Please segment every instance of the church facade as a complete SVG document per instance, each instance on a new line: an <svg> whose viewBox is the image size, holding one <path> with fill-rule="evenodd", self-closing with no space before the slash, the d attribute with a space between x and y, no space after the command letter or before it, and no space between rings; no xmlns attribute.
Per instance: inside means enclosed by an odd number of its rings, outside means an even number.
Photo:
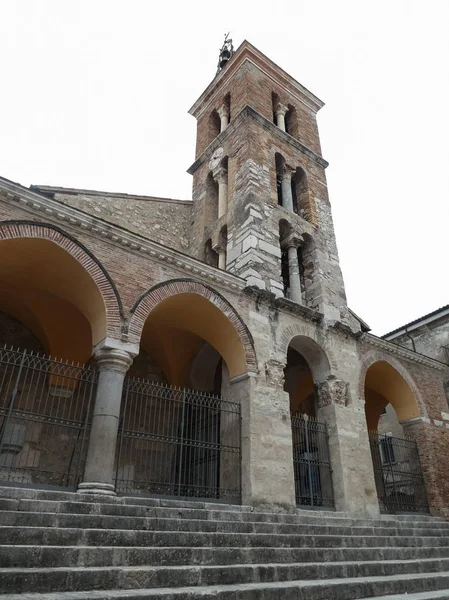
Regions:
<svg viewBox="0 0 449 600"><path fill-rule="evenodd" d="M0 484L57 487L104 495L124 494L205 499L292 511L297 505L332 509L370 517L382 512L426 511L448 517L449 478L441 458L449 453L449 412L445 388L447 368L443 361L370 334L368 326L348 308L340 266L316 118L322 102L245 40L189 110L198 123L195 159L189 170L193 178L192 200L186 201L44 186L26 187L0 178L0 428ZM378 424L387 408L394 411L403 432L388 438Z"/></svg>

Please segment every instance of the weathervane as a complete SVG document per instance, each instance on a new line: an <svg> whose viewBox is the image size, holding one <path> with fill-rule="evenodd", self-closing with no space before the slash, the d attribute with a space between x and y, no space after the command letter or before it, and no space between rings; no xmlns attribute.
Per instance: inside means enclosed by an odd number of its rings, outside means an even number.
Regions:
<svg viewBox="0 0 449 600"><path fill-rule="evenodd" d="M217 74L223 69L226 64L230 59L234 53L234 47L231 39L228 38L230 31L225 36L224 42L219 52L219 59L217 67Z"/></svg>

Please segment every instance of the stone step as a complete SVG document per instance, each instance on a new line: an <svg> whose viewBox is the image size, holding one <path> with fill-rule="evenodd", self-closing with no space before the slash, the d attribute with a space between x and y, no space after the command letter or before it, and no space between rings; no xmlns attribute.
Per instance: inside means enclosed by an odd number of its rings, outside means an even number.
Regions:
<svg viewBox="0 0 449 600"><path fill-rule="evenodd" d="M406 594L394 595L371 597L365 600L449 600L449 590L435 590L437 591L425 592L419 592L415 594Z"/></svg>
<svg viewBox="0 0 449 600"><path fill-rule="evenodd" d="M179 508L158 508L135 505L83 502L63 502L44 500L30 500L0 499L0 510L7 512L25 512L67 514L74 515L95 515L173 519L237 522L252 523L286 523L306 525L362 526L367 527L392 527L408 529L440 529L449 535L449 523L438 519L425 519L415 516L406 520L396 519L360 519L336 517L329 517L329 513L324 512L319 516L312 516L307 514L293 515L289 514L227 511L206 510Z"/></svg>
<svg viewBox="0 0 449 600"><path fill-rule="evenodd" d="M112 530L90 529L0 526L0 545L10 544L25 545L63 545L150 546L209 546L256 547L354 547L393 546L397 547L424 546L449 546L449 537L443 536L379 536L375 535L353 536L336 535L260 534L201 532L184 532L181 537L178 532L142 531L116 529Z"/></svg>
<svg viewBox="0 0 449 600"><path fill-rule="evenodd" d="M445 590L449 597L449 572L440 573L363 577L351 577L323 580L292 581L268 583L237 584L217 586L141 589L74 592L62 592L38 594L8 594L0 596L4 600L112 600L123 598L130 600L156 599L165 600L328 600L352 600L371 599L391 595L406 594L405 599L410 600L410 594L427 593L434 590Z"/></svg>
<svg viewBox="0 0 449 600"><path fill-rule="evenodd" d="M275 564L264 564L217 566L183 566L171 567L149 566L132 567L126 566L98 567L44 568L0 569L0 593L16 593L68 591L87 591L93 589L122 589L180 587L225 585L333 579L434 573L445 571L449 568L449 558L402 561L342 562Z"/></svg>
<svg viewBox="0 0 449 600"><path fill-rule="evenodd" d="M11 568L27 567L31 568L46 567L81 567L90 566L102 567L126 565L131 566L153 565L160 566L207 565L260 564L270 563L274 564L307 562L380 561L396 561L430 559L449 559L449 547L418 547L402 548L398 547L346 548L246 548L224 547L219 548L207 547L171 547L105 546L101 547L83 546L64 546L63 551L60 546L22 546L2 545L0 549L0 566Z"/></svg>
<svg viewBox="0 0 449 600"><path fill-rule="evenodd" d="M433 536L447 536L447 531L440 528L431 527L430 523L425 527L412 527L408 525L397 526L395 522L387 522L374 526L319 524L311 524L228 521L185 519L171 519L152 517L127 517L108 515L77 515L66 513L35 512L17 511L0 511L0 525L23 527L28 526L69 528L122 529L164 531L217 532L248 533L271 533L284 534L289 533L326 535L330 534L341 535L385 535L412 536L418 535Z"/></svg>
<svg viewBox="0 0 449 600"><path fill-rule="evenodd" d="M26 499L59 502L69 502L95 504L106 504L118 506L136 506L157 508L203 510L209 510L217 512L259 513L273 516L280 513L269 511L255 511L253 507L242 505L235 505L218 502L193 501L140 496L109 496L85 494L48 490L32 489L20 487L0 486L0 499L22 500ZM438 517L434 517L428 514L419 514L389 515L383 515L380 519L385 520L405 521L414 520L424 521L428 520L437 521L449 527L449 523ZM346 513L327 510L298 509L294 514L306 518L322 517L329 518L347 518ZM292 513L284 516L294 516Z"/></svg>

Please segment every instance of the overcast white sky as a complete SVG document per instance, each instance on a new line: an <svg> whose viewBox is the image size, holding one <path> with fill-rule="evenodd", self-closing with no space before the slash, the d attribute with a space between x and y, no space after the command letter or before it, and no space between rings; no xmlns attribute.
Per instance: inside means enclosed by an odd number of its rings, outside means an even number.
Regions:
<svg viewBox="0 0 449 600"><path fill-rule="evenodd" d="M323 155L330 163L327 173L341 263L350 307L371 325L379 335L448 303L449 99L449 0L347 0L231 1L73 0L0 0L0 55L2 90L0 96L0 175L25 185L44 184L180 198L191 198L191 179L186 170L194 160L195 120L186 112L213 77L224 32L230 31L236 47L246 38L326 103L319 116Z"/></svg>

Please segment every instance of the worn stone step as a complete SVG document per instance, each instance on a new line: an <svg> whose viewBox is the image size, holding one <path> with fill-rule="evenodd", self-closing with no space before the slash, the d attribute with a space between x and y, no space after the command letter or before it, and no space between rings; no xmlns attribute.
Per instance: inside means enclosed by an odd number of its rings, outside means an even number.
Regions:
<svg viewBox="0 0 449 600"><path fill-rule="evenodd" d="M182 537L178 532L142 531L115 529L116 530L35 527L18 527L0 526L0 545L10 544L25 545L100 545L112 546L116 545L157 546L219 546L306 547L359 547L382 546L449 546L449 537L441 536L364 536L276 534L255 534L203 532L183 532Z"/></svg>
<svg viewBox="0 0 449 600"><path fill-rule="evenodd" d="M325 562L313 563L233 565L225 566L183 566L171 567L149 566L131 567L127 566L105 567L42 568L0 569L0 593L14 592L83 591L94 589L127 589L144 588L201 586L294 581L314 579L334 579L348 577L361 577L388 576L402 574L432 573L444 571L449 568L449 559L424 559L420 561L413 560L405 561Z"/></svg>
<svg viewBox="0 0 449 600"><path fill-rule="evenodd" d="M235 505L214 501L181 500L164 498L137 496L109 496L85 494L79 494L72 492L33 489L0 485L0 500L6 499L19 500L26 499L59 502L67 502L101 504L106 503L110 505L123 506L162 507L174 509L181 509L210 510L230 512L256 512L252 507L243 505ZM299 508L293 513L306 518L320 517L324 515L328 518L347 518L346 513L327 510L303 509ZM438 517L434 517L426 513L417 513L415 514L391 515L382 515L381 519L390 519L403 521L414 520L437 520L448 525L444 520ZM272 515L277 513L266 510L261 512Z"/></svg>
<svg viewBox="0 0 449 600"><path fill-rule="evenodd" d="M366 600L449 600L449 590L435 590L437 591L423 592L419 592L415 594L406 594L394 595L371 597Z"/></svg>
<svg viewBox="0 0 449 600"><path fill-rule="evenodd" d="M218 532L247 533L276 533L281 534L288 533L324 535L328 534L343 535L401 535L412 536L416 535L437 536L444 536L448 533L443 529L427 527L415 528L403 526L397 527L395 521L375 526L312 524L281 523L201 520L189 519L169 519L150 517L127 517L107 515L78 515L59 513L15 511L0 511L0 525L23 527L28 526L70 528L123 529L165 531Z"/></svg>
<svg viewBox="0 0 449 600"><path fill-rule="evenodd" d="M359 519L328 517L328 513L323 513L321 517L304 515L297 515L266 513L188 509L183 508L175 509L122 505L118 504L78 502L60 502L44 500L0 500L0 508L3 508L3 512L26 512L68 514L73 515L101 515L110 516L155 518L185 520L191 519L198 520L255 523L287 523L305 525L351 526L372 527L394 527L401 529L425 530L430 528L434 530L438 529L449 534L449 523L435 519L429 519L421 521L416 518L407 520Z"/></svg>
<svg viewBox="0 0 449 600"><path fill-rule="evenodd" d="M20 546L2 545L0 549L0 565L5 568L32 567L120 566L118 565L139 566L143 565L170 566L193 565L218 565L278 563L362 561L395 561L429 559L449 559L449 547L421 547L399 548L395 547L351 548L246 548L224 547L219 548L207 547L173 547L169 548L159 547L114 546L106 547L78 546L65 546L61 552L61 546Z"/></svg>
<svg viewBox="0 0 449 600"><path fill-rule="evenodd" d="M216 586L172 588L139 589L75 592L62 592L39 594L14 594L1 596L5 600L85 600L114 600L120 598L131 600L156 599L171 600L316 600L358 600L397 594L414 594L436 590L445 590L449 592L449 572L442 573L346 578L340 579L297 581L266 583L239 584Z"/></svg>

